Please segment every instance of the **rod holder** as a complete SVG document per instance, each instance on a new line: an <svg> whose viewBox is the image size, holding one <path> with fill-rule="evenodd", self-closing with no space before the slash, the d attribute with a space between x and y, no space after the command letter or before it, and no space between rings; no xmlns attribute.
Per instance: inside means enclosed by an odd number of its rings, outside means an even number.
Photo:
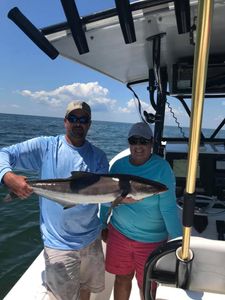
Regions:
<svg viewBox="0 0 225 300"><path fill-rule="evenodd" d="M180 258L181 254L181 247L179 247L176 251L177 260L176 263L176 277L177 275L176 282L177 284L175 285L179 288L186 289L188 289L190 281L191 275L192 264L194 257L193 251L189 250L189 256L187 260L183 260Z"/></svg>
<svg viewBox="0 0 225 300"><path fill-rule="evenodd" d="M36 28L21 12L16 6L8 12L8 18L12 20L32 41L46 54L52 59L55 59L59 54L58 50L51 44L41 31Z"/></svg>
<svg viewBox="0 0 225 300"><path fill-rule="evenodd" d="M72 0L61 0L61 3L70 29L76 46L79 53L81 55L89 52L89 49L85 34L82 23L82 21L79 15L78 10L74 1Z"/></svg>
<svg viewBox="0 0 225 300"><path fill-rule="evenodd" d="M175 6L175 10L177 25L178 33L181 34L185 33L190 32L191 27L190 23L190 5L189 0L175 0L174 2Z"/></svg>
<svg viewBox="0 0 225 300"><path fill-rule="evenodd" d="M134 23L133 19L132 14L131 8L129 0L122 0L124 1L119 0L115 0L116 7L118 14L120 25L123 35L125 43L128 44L132 43L136 41L136 37Z"/></svg>

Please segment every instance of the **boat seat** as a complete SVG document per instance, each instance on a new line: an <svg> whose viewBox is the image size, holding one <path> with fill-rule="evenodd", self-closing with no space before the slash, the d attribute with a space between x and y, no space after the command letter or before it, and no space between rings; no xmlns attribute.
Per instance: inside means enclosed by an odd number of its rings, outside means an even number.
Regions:
<svg viewBox="0 0 225 300"><path fill-rule="evenodd" d="M189 281L188 290L192 291L213 293L222 294L225 300L225 269L224 265L225 261L225 241L212 240L199 237L191 237L190 247L194 255ZM165 286L176 287L176 249L180 247L182 243L182 239L175 239L167 243L149 256L145 268L145 287L144 285L145 294L148 295L149 293L148 289L151 289L151 282L149 288L149 282L156 281ZM176 299L184 299L179 297ZM157 256L157 252L158 250L158 259Z"/></svg>

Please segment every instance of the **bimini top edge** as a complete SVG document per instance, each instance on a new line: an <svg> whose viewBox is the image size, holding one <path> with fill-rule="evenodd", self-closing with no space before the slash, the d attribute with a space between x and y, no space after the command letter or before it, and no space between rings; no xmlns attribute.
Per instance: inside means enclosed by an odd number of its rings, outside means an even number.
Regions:
<svg viewBox="0 0 225 300"><path fill-rule="evenodd" d="M166 66L168 61L172 61L173 49L168 51L170 47L168 43L175 46L174 39L176 39L180 45L189 44L186 48L186 56L193 55L194 47L189 42L189 33L180 35L178 33L173 3L166 1L141 1L131 4L133 21L135 30L136 40L132 43L126 44L122 32L117 11L114 9L83 18L82 21L85 34L90 52L80 55L74 42L73 37L67 23L57 25L42 29L42 31L48 39L60 53L60 55L87 66L111 77L123 83L127 83L144 80L148 80L148 72L152 67L152 43L151 38L157 35L165 33L165 37L162 37L161 44L161 66ZM177 47L176 52L183 50Z"/></svg>
<svg viewBox="0 0 225 300"><path fill-rule="evenodd" d="M62 4L67 22L53 25L38 30L17 8L13 8L8 15L41 50L54 60L59 54L64 57L88 67L123 83L130 84L150 80L149 72L153 69L156 76L156 69L165 68L168 79L168 91L172 96L190 97L191 93L194 49L196 36L198 1L192 0L176 0L172 1L164 0L153 0L132 2L126 1L115 1L115 8L87 16L81 17L74 1L67 1L63 0ZM205 95L211 97L225 95L225 47L224 30L225 0L214 0L214 14L212 28L212 39L209 56L208 74Z"/></svg>
<svg viewBox="0 0 225 300"><path fill-rule="evenodd" d="M125 83L130 83L148 80L149 76L149 70L153 68L153 56L154 38L158 36L160 40L160 67L166 67L168 75L169 91L171 95L190 95L193 65L193 60L197 18L197 1L190 1L190 28L189 32L178 34L178 23L175 8L173 2L165 1L138 1L130 5L132 12L132 17L134 26L136 41L128 43L125 43L117 10L113 9L81 18L82 24L88 47L88 52L80 54L77 48L67 22L41 29L46 37L62 56L98 71L119 81ZM206 91L206 95L221 95L225 94L224 76L225 72L225 40L221 38L224 34L225 1L215 1L212 31L212 41L210 51L209 69L208 73L211 80Z"/></svg>

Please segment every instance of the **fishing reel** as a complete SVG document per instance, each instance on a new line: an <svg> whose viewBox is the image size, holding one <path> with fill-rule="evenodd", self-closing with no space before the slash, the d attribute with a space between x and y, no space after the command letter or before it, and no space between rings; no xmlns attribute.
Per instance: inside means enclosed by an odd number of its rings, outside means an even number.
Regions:
<svg viewBox="0 0 225 300"><path fill-rule="evenodd" d="M147 122L148 123L152 124L157 122L161 120L160 117L160 115L158 114L154 114L146 112L148 111L143 111L144 116Z"/></svg>

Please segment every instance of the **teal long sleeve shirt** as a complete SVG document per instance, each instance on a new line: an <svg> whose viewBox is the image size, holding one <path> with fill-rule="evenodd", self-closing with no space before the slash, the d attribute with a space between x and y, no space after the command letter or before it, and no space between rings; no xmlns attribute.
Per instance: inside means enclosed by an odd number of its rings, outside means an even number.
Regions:
<svg viewBox="0 0 225 300"><path fill-rule="evenodd" d="M131 239L142 242L157 242L171 238L175 238L182 235L181 224L177 212L175 190L175 177L169 163L158 155L153 154L149 160L145 164L138 166L131 164L129 160L129 156L124 157L115 162L112 166L110 172L113 173L120 173L136 175L165 184L169 188L166 192L148 197L136 203L130 204L123 204L118 206L113 209L113 213L110 222L119 232ZM102 205L100 214L103 224L107 218L108 208L106 205Z"/></svg>

